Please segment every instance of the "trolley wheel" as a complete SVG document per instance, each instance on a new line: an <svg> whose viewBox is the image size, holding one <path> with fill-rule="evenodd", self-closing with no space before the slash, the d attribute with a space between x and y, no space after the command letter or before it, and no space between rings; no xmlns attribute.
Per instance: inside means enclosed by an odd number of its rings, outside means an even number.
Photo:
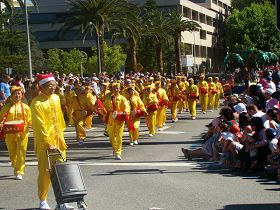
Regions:
<svg viewBox="0 0 280 210"><path fill-rule="evenodd" d="M87 210L88 208L87 209L87 205L84 201L81 201L77 202L77 204L78 210Z"/></svg>

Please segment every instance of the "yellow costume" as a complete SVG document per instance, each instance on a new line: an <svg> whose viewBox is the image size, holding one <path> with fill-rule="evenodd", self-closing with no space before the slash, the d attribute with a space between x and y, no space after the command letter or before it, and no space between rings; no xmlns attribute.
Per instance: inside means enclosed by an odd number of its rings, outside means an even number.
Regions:
<svg viewBox="0 0 280 210"><path fill-rule="evenodd" d="M205 114L207 110L208 102L208 84L205 80L204 82L204 76L200 76L200 80L198 84L199 94L200 107L201 107L203 113Z"/></svg>
<svg viewBox="0 0 280 210"><path fill-rule="evenodd" d="M159 107L157 111L157 118L156 116L157 122L157 126L160 130L162 128L164 123L165 123L166 119L166 105L168 102L168 97L165 90L159 86L161 85L159 81L158 83L159 87L158 90L156 87L156 91L155 93L159 102ZM157 84L156 82L156 86L157 88Z"/></svg>
<svg viewBox="0 0 280 210"><path fill-rule="evenodd" d="M209 77L208 80L208 106L211 112L213 112L214 108L215 98L217 91L215 83L213 81L212 77Z"/></svg>
<svg viewBox="0 0 280 210"><path fill-rule="evenodd" d="M84 128L86 117L90 116L94 112L95 102L91 93L92 98L90 100L84 93L74 96L72 99L73 111L74 109L73 115L73 119L75 124L77 136L77 141L79 141L81 143L85 140L86 136L86 132Z"/></svg>
<svg viewBox="0 0 280 210"><path fill-rule="evenodd" d="M220 107L220 97L223 96L224 93L222 85L219 81L219 79L220 78L216 77L214 79L215 86L216 84L217 94L216 92L214 107L217 109L221 108Z"/></svg>
<svg viewBox="0 0 280 210"><path fill-rule="evenodd" d="M156 122L157 110L151 111L149 110L149 106L156 105L158 104L158 100L156 94L155 94L151 92L147 94L146 94L143 100L144 103L146 107L147 111L148 115L147 113L146 119L147 127L148 127L150 136L154 135L156 132ZM147 88L151 89L151 86Z"/></svg>
<svg viewBox="0 0 280 210"><path fill-rule="evenodd" d="M85 93L86 97L90 102L91 105L95 105L96 99L96 98L97 97L93 96L92 91L87 92ZM87 115L85 121L85 127L88 129L92 128L92 123L93 115L91 114L89 115Z"/></svg>
<svg viewBox="0 0 280 210"><path fill-rule="evenodd" d="M177 119L177 108L180 98L180 91L177 85L174 80L170 82L172 83L171 84L170 88L169 88L167 93L169 97L169 103L170 105L172 122L175 122Z"/></svg>
<svg viewBox="0 0 280 210"><path fill-rule="evenodd" d="M54 146L59 149L63 156L66 157L66 151L67 147L64 138L63 132L65 129L65 123L62 112L61 107L60 99L58 95L52 94L50 97L42 93L40 95L33 99L31 106L32 125L33 129L34 141L34 147L38 161L38 168L39 172L38 179L38 195L40 200L42 201L47 199L49 189L50 185L50 177L48 169L48 164L46 155L46 151L50 146ZM51 160L51 164L53 164L57 158L53 157Z"/></svg>
<svg viewBox="0 0 280 210"><path fill-rule="evenodd" d="M129 103L125 97L119 94L116 96L112 95L111 98L108 94L105 100L104 104L106 111L107 109L108 117L108 126L107 124L109 137L110 138L110 142L114 151L117 155L121 156L122 150L122 139L125 121L119 121L114 119L112 115L114 111L119 112L124 112L128 114L130 114L130 108Z"/></svg>
<svg viewBox="0 0 280 210"><path fill-rule="evenodd" d="M194 86L194 81L191 77L189 80L189 86L187 90L185 91L187 91L188 101L188 105L189 109L192 119L195 119L196 117L196 104L197 98L199 94L198 88L195 84Z"/></svg>
<svg viewBox="0 0 280 210"><path fill-rule="evenodd" d="M186 89L185 84L185 83L181 81L182 82L177 83L178 87L179 87L180 93L182 97L180 97L178 104L178 111L181 113L185 107L185 102L186 98L182 96L186 95L184 93Z"/></svg>
<svg viewBox="0 0 280 210"><path fill-rule="evenodd" d="M75 94L73 90L70 90L70 87L69 85L67 88L66 86L66 90L64 94L66 103L66 112L68 119L68 125L74 125L74 123L72 115L74 110L73 109L72 102L72 98L73 98ZM67 90L68 88L69 90Z"/></svg>
<svg viewBox="0 0 280 210"><path fill-rule="evenodd" d="M0 122L2 122L4 117L5 118L5 122L17 120L24 120L25 127L23 132L13 133L9 133L5 134L5 140L9 154L9 159L10 157L11 164L14 169L14 173L15 175L19 174L22 175L24 174L25 166L25 161L26 153L28 142L28 126L31 126L31 111L28 105L24 104L26 103L18 102L14 103L10 100L11 102L5 104L1 110L0 115Z"/></svg>
<svg viewBox="0 0 280 210"><path fill-rule="evenodd" d="M132 111L137 110L141 110L142 112L146 112L145 106L139 96L133 95L133 96L129 98L129 100L131 112L129 121L127 122L129 133L130 138L130 142L131 144L135 143L138 144L139 134L140 118L138 117L133 116Z"/></svg>

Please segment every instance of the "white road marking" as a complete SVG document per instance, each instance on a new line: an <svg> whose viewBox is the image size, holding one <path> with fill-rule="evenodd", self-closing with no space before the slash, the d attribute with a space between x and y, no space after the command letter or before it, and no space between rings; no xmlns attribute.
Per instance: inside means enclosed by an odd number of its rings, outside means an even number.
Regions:
<svg viewBox="0 0 280 210"><path fill-rule="evenodd" d="M197 167L201 165L193 162L143 162L138 163L136 162L106 162L108 163L102 162L87 162L71 161L71 163L79 163L79 165L84 166L136 166L159 167ZM26 166L37 166L39 162L35 161L29 161L31 162L26 162ZM11 163L9 162L5 162L7 163L0 163L0 167L4 167L11 166Z"/></svg>

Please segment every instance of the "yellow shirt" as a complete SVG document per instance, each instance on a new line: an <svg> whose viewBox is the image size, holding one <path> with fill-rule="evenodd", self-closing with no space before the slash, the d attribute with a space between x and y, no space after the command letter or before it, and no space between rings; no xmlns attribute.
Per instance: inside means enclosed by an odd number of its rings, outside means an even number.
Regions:
<svg viewBox="0 0 280 210"><path fill-rule="evenodd" d="M43 152L50 146L55 146L61 151L65 151L67 148L64 138L65 123L61 107L60 99L58 95L53 94L49 97L42 93L40 95L34 98L31 104L31 109L32 123L34 139L34 147L36 154Z"/></svg>
<svg viewBox="0 0 280 210"><path fill-rule="evenodd" d="M208 83L205 81L200 81L198 84L199 94L207 94L208 92ZM206 92L205 93L203 92L205 89Z"/></svg>
<svg viewBox="0 0 280 210"><path fill-rule="evenodd" d="M216 93L218 94L222 94L224 92L223 89L222 84L220 82L216 82L218 83L214 83L216 84L216 88L218 92Z"/></svg>
<svg viewBox="0 0 280 210"><path fill-rule="evenodd" d="M156 92L155 94L157 95L158 100L160 104L160 105L164 102L168 102L168 97L166 92L163 88L159 88Z"/></svg>
<svg viewBox="0 0 280 210"><path fill-rule="evenodd" d="M186 91L187 91L187 96L188 94L189 99L196 99L196 98L199 94L198 88L197 85L191 84L193 85L190 85Z"/></svg>
<svg viewBox="0 0 280 210"><path fill-rule="evenodd" d="M112 96L108 94L105 99L104 104L106 110L109 115L108 124L111 125L115 123L119 125L123 124L125 122L121 122L116 120L112 117L112 113L115 111L120 112L125 112L128 114L130 114L130 106L128 100L123 96L119 94L118 96Z"/></svg>
<svg viewBox="0 0 280 210"><path fill-rule="evenodd" d="M209 89L208 87L208 93L211 94L216 94L211 91L215 91L216 90L216 86L214 82L212 82L208 84Z"/></svg>

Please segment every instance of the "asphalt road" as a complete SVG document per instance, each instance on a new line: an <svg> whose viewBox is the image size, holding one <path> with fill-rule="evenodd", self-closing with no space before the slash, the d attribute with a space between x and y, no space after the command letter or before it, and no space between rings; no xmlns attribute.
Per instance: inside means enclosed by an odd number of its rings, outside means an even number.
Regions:
<svg viewBox="0 0 280 210"><path fill-rule="evenodd" d="M153 137L148 137L144 122L142 122L140 144L133 147L129 146L129 142L127 132L124 136L123 157L121 161L114 160L108 138L103 135L103 125L94 124L93 129L88 132L87 142L81 147L76 143L73 127L67 128L65 135L69 146L68 155L68 161L79 161L89 194L85 198L89 210L144 210L153 209L176 210L201 210L215 209L238 210L255 210L280 209L280 189L279 184L272 180L262 179L257 175L241 174L233 174L229 170L221 168L215 163L211 163L198 159L191 161L185 160L181 152L181 147L196 148L200 146L202 133L206 131L206 125L219 113L216 111L205 115L199 114L197 120L189 120L189 114L179 114L179 121L171 125L169 120L164 130ZM37 190L37 173L36 158L32 150L32 139L31 137L27 160L26 173L22 181L14 181L13 171L9 164L7 153L3 148L0 152L0 209L16 209L26 210L38 207ZM55 199L51 189L48 200L51 207L55 208Z"/></svg>

